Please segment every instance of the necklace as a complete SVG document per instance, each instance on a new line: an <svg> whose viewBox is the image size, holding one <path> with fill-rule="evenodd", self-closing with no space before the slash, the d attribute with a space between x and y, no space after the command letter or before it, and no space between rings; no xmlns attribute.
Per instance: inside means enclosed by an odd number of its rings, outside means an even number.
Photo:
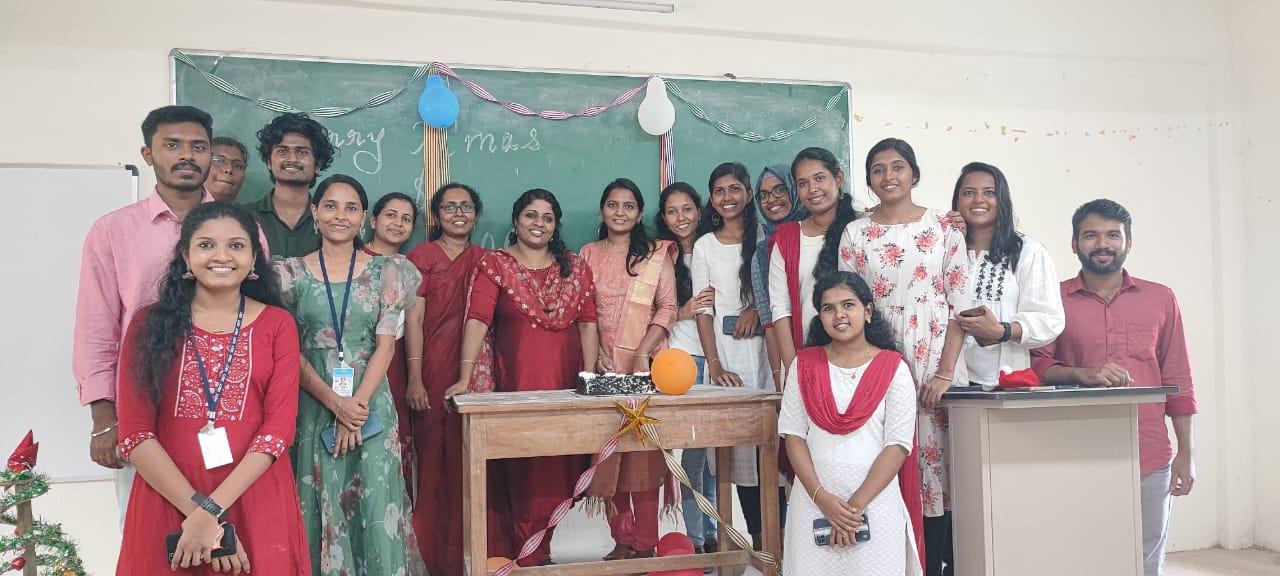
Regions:
<svg viewBox="0 0 1280 576"><path fill-rule="evenodd" d="M851 380L857 380L857 374L860 368L844 368L833 364L836 368L839 373Z"/></svg>

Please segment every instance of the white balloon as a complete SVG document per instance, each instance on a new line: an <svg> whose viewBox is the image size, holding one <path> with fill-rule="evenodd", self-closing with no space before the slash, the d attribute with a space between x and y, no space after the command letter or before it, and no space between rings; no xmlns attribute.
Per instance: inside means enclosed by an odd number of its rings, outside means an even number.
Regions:
<svg viewBox="0 0 1280 576"><path fill-rule="evenodd" d="M644 98L639 107L637 115L641 128L647 133L654 136L659 136L668 132L674 124L675 118L675 108L668 96L664 82L659 76L651 76L647 82Z"/></svg>

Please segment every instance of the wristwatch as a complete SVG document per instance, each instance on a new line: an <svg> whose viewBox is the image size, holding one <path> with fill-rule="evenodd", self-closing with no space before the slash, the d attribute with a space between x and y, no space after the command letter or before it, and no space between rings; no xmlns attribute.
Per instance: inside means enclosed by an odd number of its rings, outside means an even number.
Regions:
<svg viewBox="0 0 1280 576"><path fill-rule="evenodd" d="M1000 338L999 342L1004 343L1009 341L1012 336L1012 332L1011 323L1007 322L1000 322L1004 330L1003 336Z"/></svg>
<svg viewBox="0 0 1280 576"><path fill-rule="evenodd" d="M222 522L226 514L226 510L219 505L210 497L197 491L191 497L191 501L199 507L212 515L218 522Z"/></svg>

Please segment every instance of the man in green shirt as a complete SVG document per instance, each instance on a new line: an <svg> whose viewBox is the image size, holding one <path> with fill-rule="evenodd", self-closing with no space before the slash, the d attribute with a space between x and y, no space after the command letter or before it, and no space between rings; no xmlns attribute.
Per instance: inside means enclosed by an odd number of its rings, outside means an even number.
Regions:
<svg viewBox="0 0 1280 576"><path fill-rule="evenodd" d="M310 191L317 181L318 175L330 166L334 155L334 148L328 137L328 130L305 114L287 113L279 115L257 133L259 154L266 165L274 187L262 200L244 204L256 216L269 245L269 251L273 259L299 257L319 249L320 237L312 218L310 207Z"/></svg>

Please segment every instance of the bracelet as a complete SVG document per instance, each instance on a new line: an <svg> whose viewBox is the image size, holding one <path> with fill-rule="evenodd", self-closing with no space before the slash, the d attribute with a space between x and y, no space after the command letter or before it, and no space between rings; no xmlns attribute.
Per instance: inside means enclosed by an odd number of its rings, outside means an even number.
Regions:
<svg viewBox="0 0 1280 576"><path fill-rule="evenodd" d="M462 364L467 364L476 365L476 362L472 360L460 360L459 362L460 366Z"/></svg>
<svg viewBox="0 0 1280 576"><path fill-rule="evenodd" d="M939 374L935 374L934 378L935 378L948 382L954 382L953 378L943 376Z"/></svg>
<svg viewBox="0 0 1280 576"><path fill-rule="evenodd" d="M706 361L707 366L709 366L714 363L715 364L720 364L720 362L718 358L712 358Z"/></svg>
<svg viewBox="0 0 1280 576"><path fill-rule="evenodd" d="M102 430L94 432L91 432L91 438L97 438L102 436L116 429L118 424L113 424Z"/></svg>
<svg viewBox="0 0 1280 576"><path fill-rule="evenodd" d="M823 491L823 489L821 485L820 485L816 487L811 496L811 500L816 503L816 499L818 494Z"/></svg>
<svg viewBox="0 0 1280 576"><path fill-rule="evenodd" d="M407 359L409 360L407 361L418 361L422 360L422 357L412 357Z"/></svg>

